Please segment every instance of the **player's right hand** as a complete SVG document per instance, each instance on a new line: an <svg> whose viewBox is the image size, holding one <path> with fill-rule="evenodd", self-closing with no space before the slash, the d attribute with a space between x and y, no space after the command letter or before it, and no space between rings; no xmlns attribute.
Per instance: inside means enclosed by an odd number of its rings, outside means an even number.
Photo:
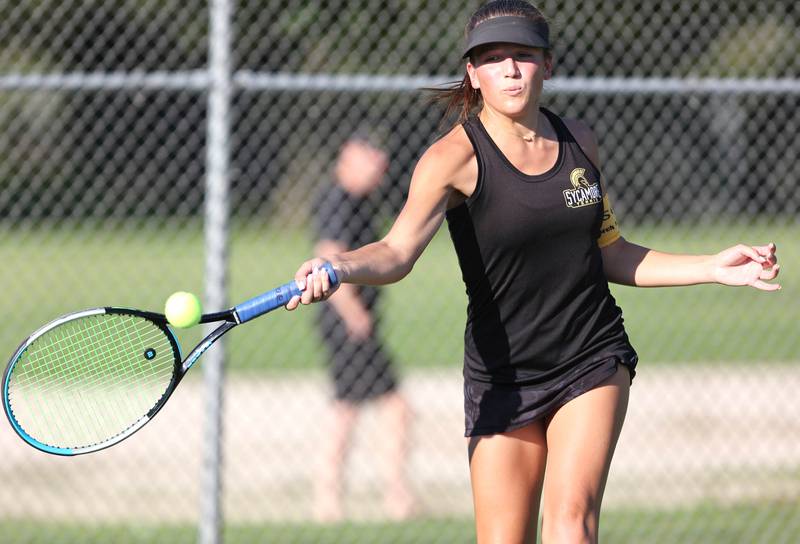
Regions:
<svg viewBox="0 0 800 544"><path fill-rule="evenodd" d="M332 284L328 275L322 267L329 262L323 259L316 258L305 262L302 264L295 275L295 281L298 287L303 292L300 297L292 297L285 307L288 310L293 310L301 304L307 305L324 300L331 296L339 286Z"/></svg>

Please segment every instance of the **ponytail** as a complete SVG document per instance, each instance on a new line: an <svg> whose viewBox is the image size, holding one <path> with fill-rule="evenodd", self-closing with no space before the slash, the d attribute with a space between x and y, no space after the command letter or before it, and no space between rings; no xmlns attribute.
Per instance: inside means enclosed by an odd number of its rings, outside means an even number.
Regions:
<svg viewBox="0 0 800 544"><path fill-rule="evenodd" d="M440 123L440 129L444 128L450 119L454 119L453 126L463 123L482 103L482 99L480 91L473 88L468 74L465 75L462 81L453 83L443 88L432 88L424 89L433 93L429 102L444 106L444 111L442 119Z"/></svg>

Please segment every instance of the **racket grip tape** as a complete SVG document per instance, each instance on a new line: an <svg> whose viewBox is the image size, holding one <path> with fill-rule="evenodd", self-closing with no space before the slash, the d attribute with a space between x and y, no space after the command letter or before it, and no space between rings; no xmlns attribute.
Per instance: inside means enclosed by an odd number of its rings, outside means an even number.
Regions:
<svg viewBox="0 0 800 544"><path fill-rule="evenodd" d="M302 291L297 286L295 281L291 281L244 302L234 307L234 311L238 316L240 324L246 322L257 317L287 304L292 297L301 295ZM331 285L336 286L339 282L334 270L330 263L325 263L322 268L327 272Z"/></svg>

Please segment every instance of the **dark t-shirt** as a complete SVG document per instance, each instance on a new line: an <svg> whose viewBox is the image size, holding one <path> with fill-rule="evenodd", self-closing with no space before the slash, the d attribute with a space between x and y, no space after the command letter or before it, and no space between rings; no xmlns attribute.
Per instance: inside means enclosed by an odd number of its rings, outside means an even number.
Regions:
<svg viewBox="0 0 800 544"><path fill-rule="evenodd" d="M343 320L329 303L318 304L318 324L326 347L330 354L329 369L334 382L335 398L357 403L380 396L394 390L397 386L397 379L393 370L391 359L381 343L377 331L379 320L374 310L378 297L378 289L367 286L356 286L364 304L373 314L373 334L362 340L350 340ZM313 222L318 240L335 240L351 250L378 239L378 231L375 225L378 214L377 206L372 199L355 197L346 192L341 186L330 183L315 198L313 209Z"/></svg>
<svg viewBox="0 0 800 544"><path fill-rule="evenodd" d="M342 243L349 251L378 240L378 230L376 226L379 209L374 199L367 197L356 197L347 192L340 185L332 183L324 184L322 190L318 192L313 202L312 211L313 223L317 240L330 240ZM366 286L358 286L359 292L366 306L371 310L377 301L377 288ZM329 310L328 305L323 303L324 311Z"/></svg>
<svg viewBox="0 0 800 544"><path fill-rule="evenodd" d="M373 200L368 197L356 197L347 192L338 184L331 183L326 185L317 193L313 206L313 218L317 239L323 239L334 240L344 244L349 249L353 249L377 240L378 235L375 223L378 210Z"/></svg>

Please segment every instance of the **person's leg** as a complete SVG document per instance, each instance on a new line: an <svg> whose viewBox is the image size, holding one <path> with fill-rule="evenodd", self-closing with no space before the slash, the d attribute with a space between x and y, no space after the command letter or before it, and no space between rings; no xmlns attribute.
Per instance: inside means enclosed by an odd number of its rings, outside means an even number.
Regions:
<svg viewBox="0 0 800 544"><path fill-rule="evenodd" d="M358 408L355 404L341 400L335 400L331 408L331 422L326 438L322 443L321 450L321 461L315 482L315 490L314 515L317 520L323 522L333 522L341 520L344 514L341 499L343 488L343 475L346 458L352 434L358 413Z"/></svg>
<svg viewBox="0 0 800 544"><path fill-rule="evenodd" d="M470 469L478 544L512 544L535 543L539 503L541 495L547 452L544 422L540 420L522 428L505 433L472 438L469 443L470 455Z"/></svg>
<svg viewBox="0 0 800 544"><path fill-rule="evenodd" d="M384 425L382 436L386 438L385 449L387 471L386 475L385 504L386 511L390 518L397 520L406 519L412 515L414 507L414 498L409 486L407 476L407 464L409 452L409 441L411 418L411 409L407 401L399 391L393 390L381 397L380 401Z"/></svg>
<svg viewBox="0 0 800 544"><path fill-rule="evenodd" d="M542 542L546 544L560 544L597 543L601 502L612 457L624 420L628 401L630 378L627 368L619 364L617 373L602 384L562 406L547 421L546 437L549 450L545 478L543 505Z"/></svg>

